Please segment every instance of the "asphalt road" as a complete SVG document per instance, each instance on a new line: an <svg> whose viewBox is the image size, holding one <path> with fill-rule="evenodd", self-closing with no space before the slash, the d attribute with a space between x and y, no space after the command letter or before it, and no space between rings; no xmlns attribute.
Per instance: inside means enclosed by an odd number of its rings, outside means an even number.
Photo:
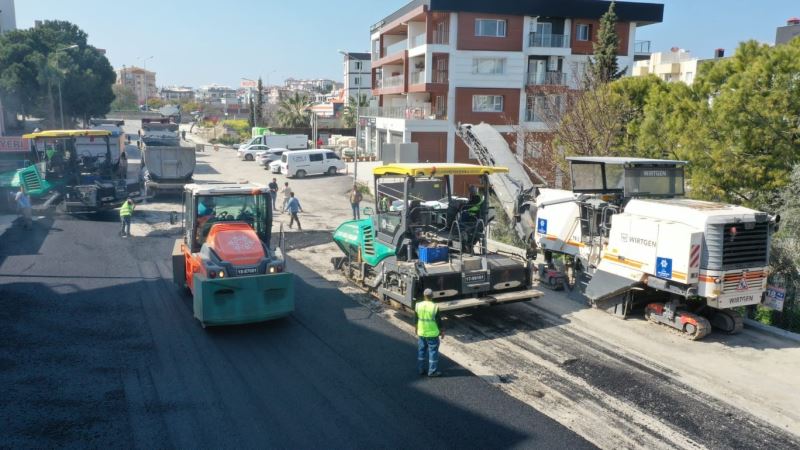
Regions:
<svg viewBox="0 0 800 450"><path fill-rule="evenodd" d="M289 319L259 325L203 330L192 316L190 298L171 285L168 258L174 237L161 233L124 239L117 238L118 225L113 213L102 220L68 218L40 219L31 233L14 226L0 238L0 412L0 447L26 447L251 448L255 447L330 448L505 448L509 447L584 448L591 445L572 432L446 359L442 361L445 377L438 379L419 378L415 372L415 345L403 332L338 291L334 285L296 263L289 267L296 274L297 310Z"/></svg>

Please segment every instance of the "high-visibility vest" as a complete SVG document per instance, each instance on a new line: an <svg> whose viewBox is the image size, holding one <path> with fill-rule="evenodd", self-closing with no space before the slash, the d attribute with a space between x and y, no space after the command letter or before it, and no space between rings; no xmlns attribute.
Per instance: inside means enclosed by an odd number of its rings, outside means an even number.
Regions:
<svg viewBox="0 0 800 450"><path fill-rule="evenodd" d="M133 204L130 200L126 200L123 204L120 209L120 215L121 217L130 216L132 215L134 209L134 205Z"/></svg>
<svg viewBox="0 0 800 450"><path fill-rule="evenodd" d="M483 196L479 196L480 200L475 204L471 206L468 208L468 212L474 215L477 215L480 211L481 208L484 201L484 200Z"/></svg>
<svg viewBox="0 0 800 450"><path fill-rule="evenodd" d="M415 310L417 317L417 333L419 337L432 338L440 336L440 331L436 322L436 316L438 313L438 306L433 302L427 299L425 301L419 302L415 305Z"/></svg>

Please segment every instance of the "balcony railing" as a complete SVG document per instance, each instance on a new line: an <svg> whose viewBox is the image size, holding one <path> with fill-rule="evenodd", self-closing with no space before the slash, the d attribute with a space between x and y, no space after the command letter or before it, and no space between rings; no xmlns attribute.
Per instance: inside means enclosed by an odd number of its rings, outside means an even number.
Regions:
<svg viewBox="0 0 800 450"><path fill-rule="evenodd" d="M424 84L425 82L425 74L424 70L422 71L416 72L412 72L410 75L409 83L413 85L416 84Z"/></svg>
<svg viewBox="0 0 800 450"><path fill-rule="evenodd" d="M422 45L426 44L426 40L427 36L425 33L421 33L421 34L414 36L411 37L411 43L410 48L415 48Z"/></svg>
<svg viewBox="0 0 800 450"><path fill-rule="evenodd" d="M403 51L407 49L407 39L404 39L396 43L384 47L383 55L386 56L392 55Z"/></svg>
<svg viewBox="0 0 800 450"><path fill-rule="evenodd" d="M561 72L534 72L528 73L527 80L527 85L559 86L563 86L567 84L567 78L565 73Z"/></svg>
<svg viewBox="0 0 800 450"><path fill-rule="evenodd" d="M383 79L378 79L376 83L376 87L380 89L400 87L404 85L404 75L395 75L397 76L392 76L381 78Z"/></svg>
<svg viewBox="0 0 800 450"><path fill-rule="evenodd" d="M529 37L529 46L532 47L557 48L568 48L570 45L569 35L553 34L547 34L532 32Z"/></svg>
<svg viewBox="0 0 800 450"><path fill-rule="evenodd" d="M634 54L651 54L651 41L648 40L644 41L635 41L634 48Z"/></svg>
<svg viewBox="0 0 800 450"><path fill-rule="evenodd" d="M446 120L446 114L442 112L433 111L429 105L422 107L382 107L362 109L361 115L371 117L376 117L393 118L409 120Z"/></svg>

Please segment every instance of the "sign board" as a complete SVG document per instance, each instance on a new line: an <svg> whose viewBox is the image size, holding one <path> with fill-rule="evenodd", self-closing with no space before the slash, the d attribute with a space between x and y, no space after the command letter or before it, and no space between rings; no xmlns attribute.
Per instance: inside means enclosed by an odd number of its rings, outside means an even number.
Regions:
<svg viewBox="0 0 800 450"><path fill-rule="evenodd" d="M257 81L253 80L248 80L242 79L240 83L240 87L245 89L250 88L256 88L257 86Z"/></svg>
<svg viewBox="0 0 800 450"><path fill-rule="evenodd" d="M765 295L764 299L762 303L767 308L778 311L782 311L783 309L785 297L786 292L784 288L781 288L773 286L768 286Z"/></svg>
<svg viewBox="0 0 800 450"><path fill-rule="evenodd" d="M21 137L16 137L0 136L0 153L30 152L30 143L28 139L24 139Z"/></svg>
<svg viewBox="0 0 800 450"><path fill-rule="evenodd" d="M656 263L656 276L660 278L667 279L672 279L672 258L664 258L658 257Z"/></svg>
<svg viewBox="0 0 800 450"><path fill-rule="evenodd" d="M540 234L547 234L548 223L548 219L539 218L538 221L537 228L537 232Z"/></svg>

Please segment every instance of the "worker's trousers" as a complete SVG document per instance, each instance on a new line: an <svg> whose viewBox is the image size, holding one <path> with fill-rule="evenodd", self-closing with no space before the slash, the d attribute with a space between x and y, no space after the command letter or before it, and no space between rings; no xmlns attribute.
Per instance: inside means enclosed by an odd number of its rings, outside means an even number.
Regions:
<svg viewBox="0 0 800 450"><path fill-rule="evenodd" d="M438 370L439 348L439 337L432 338L418 337L418 373L421 375L425 374L427 369L427 375L434 374Z"/></svg>
<svg viewBox="0 0 800 450"><path fill-rule="evenodd" d="M354 220L360 220L360 207L359 203L351 203L351 207L353 212L353 216Z"/></svg>
<svg viewBox="0 0 800 450"><path fill-rule="evenodd" d="M121 223L122 227L120 234L120 235L125 236L130 236L131 218L131 216L120 216Z"/></svg>

